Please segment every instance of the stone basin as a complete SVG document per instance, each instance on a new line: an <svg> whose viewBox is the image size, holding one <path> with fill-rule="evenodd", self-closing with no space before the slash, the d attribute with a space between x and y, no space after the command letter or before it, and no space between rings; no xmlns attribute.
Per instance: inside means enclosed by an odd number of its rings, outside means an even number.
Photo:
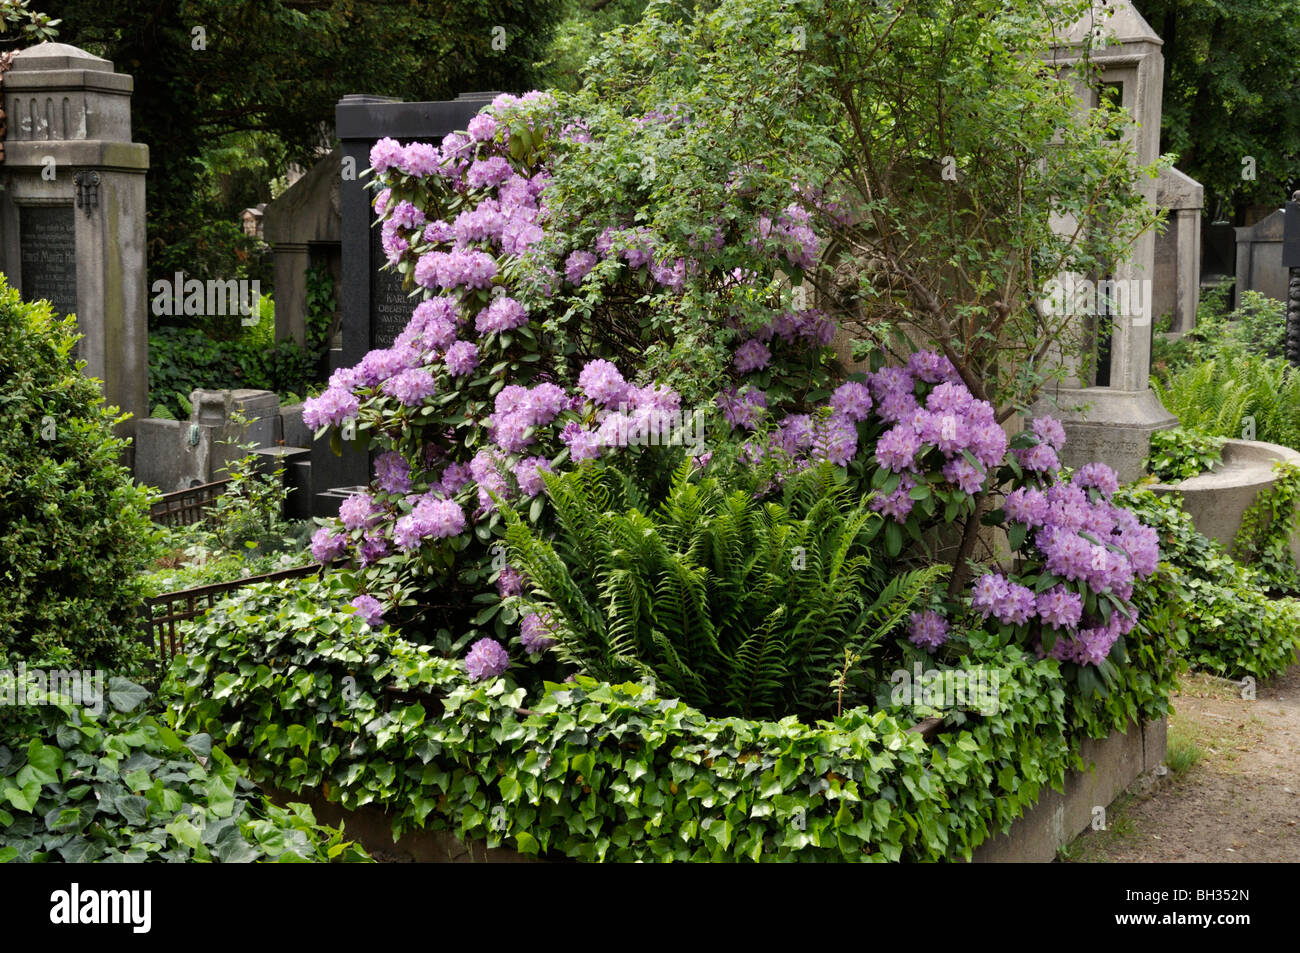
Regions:
<svg viewBox="0 0 1300 953"><path fill-rule="evenodd" d="M1232 439L1224 445L1221 464L1211 471L1174 484L1154 484L1149 488L1159 494L1179 493L1183 498L1183 504L1200 533L1220 542L1230 549L1241 526L1243 516L1255 500L1258 493L1275 482L1274 464L1286 461L1300 466L1300 453L1280 445L1264 442ZM1300 567L1300 533L1291 538L1291 552Z"/></svg>

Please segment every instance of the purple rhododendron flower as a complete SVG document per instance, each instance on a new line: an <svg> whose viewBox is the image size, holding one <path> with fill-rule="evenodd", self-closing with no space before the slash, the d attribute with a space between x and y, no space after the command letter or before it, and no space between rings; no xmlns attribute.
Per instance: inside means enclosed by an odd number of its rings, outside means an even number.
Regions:
<svg viewBox="0 0 1300 953"><path fill-rule="evenodd" d="M359 402L355 395L342 387L331 386L317 398L308 398L303 404L303 423L314 431L326 425L338 426L348 419L355 418L359 410Z"/></svg>
<svg viewBox="0 0 1300 953"><path fill-rule="evenodd" d="M1060 469L1059 460L1054 449L1047 443L1041 443L1032 447L1015 450L1015 456L1023 469L1043 473L1053 472Z"/></svg>
<svg viewBox="0 0 1300 953"><path fill-rule="evenodd" d="M350 495L340 504L339 517L344 527L350 530L354 530L374 525L382 514L382 510L368 493L363 492Z"/></svg>
<svg viewBox="0 0 1300 953"><path fill-rule="evenodd" d="M982 488L985 477L984 472L963 457L955 457L944 465L942 471L946 479L967 494L975 494Z"/></svg>
<svg viewBox="0 0 1300 953"><path fill-rule="evenodd" d="M502 675L509 666L509 658L505 649L496 641L490 638L483 638L474 643L465 657L466 668L471 680L478 681Z"/></svg>
<svg viewBox="0 0 1300 953"><path fill-rule="evenodd" d="M404 493L409 492L411 488L409 463L402 455L394 451L390 451L377 456L374 466L375 479L380 488L390 493Z"/></svg>
<svg viewBox="0 0 1300 953"><path fill-rule="evenodd" d="M729 425L751 430L755 429L767 406L767 394L756 388L749 388L739 395L732 387L717 398L717 403Z"/></svg>
<svg viewBox="0 0 1300 953"><path fill-rule="evenodd" d="M565 276L569 283L576 285L580 284L593 268L597 262L597 257L590 252L578 250L571 253L567 258L565 264Z"/></svg>
<svg viewBox="0 0 1300 953"><path fill-rule="evenodd" d="M380 626L383 622L383 607L381 602L372 596L366 594L362 594L353 599L349 604L357 610L357 614L368 624L372 626Z"/></svg>
<svg viewBox="0 0 1300 953"><path fill-rule="evenodd" d="M914 466L916 456L921 446L921 438L911 426L901 424L884 433L877 442L875 457L880 466L893 472L901 472L909 470Z"/></svg>
<svg viewBox="0 0 1300 953"><path fill-rule="evenodd" d="M1004 511L1007 519L1033 527L1043 526L1048 510L1048 500L1042 491L1031 487L1020 487L1008 494L1004 503Z"/></svg>
<svg viewBox="0 0 1300 953"><path fill-rule="evenodd" d="M496 584L498 593L502 599L512 596L520 595L523 590L524 577L519 571L509 566L505 566L498 575Z"/></svg>
<svg viewBox="0 0 1300 953"><path fill-rule="evenodd" d="M528 313L522 305L512 298L502 296L496 298L489 306L478 314L475 325L478 334L499 333L523 326L528 320Z"/></svg>
<svg viewBox="0 0 1300 953"><path fill-rule="evenodd" d="M1013 625L1023 625L1035 616L1037 605L1036 596L1030 588L1008 581L1006 598L994 609L994 614L1001 623Z"/></svg>
<svg viewBox="0 0 1300 953"><path fill-rule="evenodd" d="M541 493L545 486L540 471L551 472L550 460L540 456L534 456L521 461L516 465L513 471L522 494L526 497L531 498Z"/></svg>
<svg viewBox="0 0 1300 953"><path fill-rule="evenodd" d="M770 351L766 346L756 339L751 339L740 346L735 353L733 361L735 367L742 373L748 373L762 369L770 363L771 357Z"/></svg>
<svg viewBox="0 0 1300 953"><path fill-rule="evenodd" d="M604 406L614 406L624 401L626 397L628 386L616 366L607 360L598 359L589 362L585 365L579 376L578 384L580 389L593 401Z"/></svg>
<svg viewBox="0 0 1300 953"><path fill-rule="evenodd" d="M829 403L834 411L844 415L855 422L865 420L869 417L873 404L869 387L865 384L853 381L848 381L838 387L831 396Z"/></svg>
<svg viewBox="0 0 1300 953"><path fill-rule="evenodd" d="M870 503L870 508L892 518L898 523L905 523L915 503L910 496L910 491L917 485L909 476L902 476L896 490L886 496L875 496Z"/></svg>
<svg viewBox="0 0 1300 953"><path fill-rule="evenodd" d="M530 655L538 654L555 644L555 639L550 636L554 634L554 623L548 614L527 613L522 617L520 627L522 644Z"/></svg>
<svg viewBox="0 0 1300 953"><path fill-rule="evenodd" d="M1071 591L1064 586L1058 585L1040 594L1037 598L1037 613L1044 622L1057 629L1074 629L1081 621L1083 604L1080 595Z"/></svg>
<svg viewBox="0 0 1300 953"><path fill-rule="evenodd" d="M1010 584L1004 575L997 573L988 573L978 578L971 588L971 598L972 608L986 618L994 614L1007 599L1010 592Z"/></svg>
<svg viewBox="0 0 1300 953"><path fill-rule="evenodd" d="M403 371L384 382L381 389L386 394L395 398L405 406L415 406L436 392L436 384L433 375L422 369L412 368Z"/></svg>
<svg viewBox="0 0 1300 953"><path fill-rule="evenodd" d="M456 341L448 349L443 358L449 373L453 376L464 376L472 372L480 363L478 348L473 343L466 341Z"/></svg>
<svg viewBox="0 0 1300 953"><path fill-rule="evenodd" d="M468 122L467 130L471 139L481 142L485 142L492 139L497 127L497 122L492 116L485 114L479 114Z"/></svg>
<svg viewBox="0 0 1300 953"><path fill-rule="evenodd" d="M403 151L397 167L408 174L421 179L439 171L442 158L440 150L430 143L410 143Z"/></svg>
<svg viewBox="0 0 1300 953"><path fill-rule="evenodd" d="M947 641L949 633L949 624L943 616L932 610L921 611L910 614L909 641L931 653Z"/></svg>
<svg viewBox="0 0 1300 953"><path fill-rule="evenodd" d="M1059 450L1065 445L1066 435L1063 427L1059 420L1049 416L1034 418L1030 424L1032 432L1039 437L1040 441L1048 445L1055 450Z"/></svg>
<svg viewBox="0 0 1300 953"><path fill-rule="evenodd" d="M390 137L383 137L372 148L369 155L370 166L377 173L382 173L395 166L401 159L403 155L403 150L400 144Z"/></svg>
<svg viewBox="0 0 1300 953"><path fill-rule="evenodd" d="M394 542L401 550L408 551L418 548L426 538L446 538L464 533L466 522L463 510L454 501L439 497L423 496L411 511L396 522L393 533Z"/></svg>
<svg viewBox="0 0 1300 953"><path fill-rule="evenodd" d="M837 466L846 466L856 453L858 436L856 427L851 419L841 414L835 414L828 419L814 424L811 451L814 457L826 460Z"/></svg>
<svg viewBox="0 0 1300 953"><path fill-rule="evenodd" d="M348 546L347 536L341 533L336 533L327 526L323 526L316 530L311 539L310 548L313 559L322 564L327 564L343 556Z"/></svg>
<svg viewBox="0 0 1300 953"><path fill-rule="evenodd" d="M513 171L505 158L498 156L494 156L489 158L475 161L470 166L466 174L466 183L472 188L484 188L493 186L502 182L511 175Z"/></svg>
<svg viewBox="0 0 1300 953"><path fill-rule="evenodd" d="M1118 477L1114 470L1103 463L1095 462L1086 464L1075 473L1072 481L1076 486L1096 488L1107 498L1119 489Z"/></svg>

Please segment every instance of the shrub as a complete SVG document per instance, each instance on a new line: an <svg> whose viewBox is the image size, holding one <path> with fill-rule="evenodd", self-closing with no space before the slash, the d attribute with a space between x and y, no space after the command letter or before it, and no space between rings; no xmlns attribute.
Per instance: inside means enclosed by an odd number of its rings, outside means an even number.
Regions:
<svg viewBox="0 0 1300 953"><path fill-rule="evenodd" d="M1211 470L1222 462L1222 448L1226 441L1225 437L1217 437L1198 431L1180 428L1158 431L1152 434L1150 444L1150 454L1143 463L1144 469L1163 482L1178 482Z"/></svg>
<svg viewBox="0 0 1300 953"><path fill-rule="evenodd" d="M550 857L629 861L704 860L932 860L965 857L993 832L1004 830L1050 786L1060 788L1067 768L1078 765L1056 661L1028 657L1015 647L976 649L956 667L985 667L999 672L997 716L953 715L962 723L927 745L908 728L925 708L901 703L876 711L861 707L829 722L715 720L642 684L608 685L580 676L574 682L550 685L522 711L525 692L503 676L472 684L462 665L435 657L337 607L349 590L337 577L304 587L253 586L220 603L195 631L199 651L175 662L169 683L177 694L170 707L187 731L210 731L219 741L245 752L251 777L291 791L317 788L349 811L371 803L393 813L395 833L417 827L440 829Z"/></svg>
<svg viewBox="0 0 1300 953"><path fill-rule="evenodd" d="M1269 598L1266 579L1255 570L1236 562L1218 543L1198 533L1176 495L1157 495L1141 488L1124 489L1118 499L1161 534L1161 569L1138 593L1142 605L1155 607L1168 624L1185 630L1187 660L1193 667L1221 675L1264 678L1284 672L1295 661L1300 642L1300 600Z"/></svg>
<svg viewBox="0 0 1300 953"><path fill-rule="evenodd" d="M65 697L51 697L40 707L36 735L12 748L0 745L0 862L218 862L367 860L366 855L335 830L317 825L309 808L299 803L282 809L259 797L226 754L204 733L183 739L140 706L146 694L141 687L115 677L95 714Z"/></svg>
<svg viewBox="0 0 1300 953"><path fill-rule="evenodd" d="M1186 367L1173 373L1165 384L1153 378L1153 388L1165 406L1178 417L1184 427L1220 437L1239 438L1247 436L1300 449L1300 374L1283 359L1270 359L1253 356L1240 349L1228 349L1200 365Z"/></svg>
<svg viewBox="0 0 1300 953"><path fill-rule="evenodd" d="M140 599L138 574L146 562L154 530L148 516L149 490L132 484L130 473L118 462L128 443L113 435L113 425L127 419L114 408L103 407L99 385L81 372L85 362L74 364L71 355L77 337L73 319L55 320L47 303L22 303L17 291L0 283L0 517L0 659L86 668L130 669L138 657L135 621Z"/></svg>
<svg viewBox="0 0 1300 953"><path fill-rule="evenodd" d="M1256 569L1272 590L1296 595L1300 593L1300 574L1291 547L1291 540L1300 530L1300 467L1290 463L1280 462L1273 467L1277 475L1273 485L1259 491L1254 502L1244 515L1233 548L1233 555Z"/></svg>
<svg viewBox="0 0 1300 953"><path fill-rule="evenodd" d="M835 679L897 629L946 566L897 573L869 546L883 520L847 492L844 475L828 464L790 479L779 502L760 502L743 490L728 492L713 478L693 480L689 463L681 469L663 501L643 501L629 480L612 468L584 467L580 472L545 478L559 530L553 543L542 538L511 511L506 512L513 564L524 573L536 597L526 600L534 615L524 617L524 628L543 627L561 659L602 681L616 682L650 675L662 690L709 714L737 714L744 717L823 716L835 707Z"/></svg>

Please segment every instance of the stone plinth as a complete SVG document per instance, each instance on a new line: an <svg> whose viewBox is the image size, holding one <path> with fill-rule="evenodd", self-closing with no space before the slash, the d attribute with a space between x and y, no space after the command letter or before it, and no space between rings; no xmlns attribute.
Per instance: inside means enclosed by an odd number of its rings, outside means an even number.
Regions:
<svg viewBox="0 0 1300 953"><path fill-rule="evenodd" d="M145 176L148 166L148 147L131 141L130 106L133 78L114 71L113 63L66 44L43 43L18 52L2 86L8 126L0 203L0 268L25 297L49 299L60 314L75 314L82 336L76 355L86 361L86 373L102 381L106 400L139 419L147 416L147 290L145 266ZM125 436L135 435L136 420L129 420L118 429Z"/></svg>

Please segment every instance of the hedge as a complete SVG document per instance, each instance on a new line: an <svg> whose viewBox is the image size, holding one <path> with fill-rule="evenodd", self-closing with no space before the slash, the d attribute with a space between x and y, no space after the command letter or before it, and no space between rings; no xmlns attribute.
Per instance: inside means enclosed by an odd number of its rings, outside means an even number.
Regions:
<svg viewBox="0 0 1300 953"><path fill-rule="evenodd" d="M1082 703L1068 698L1056 661L1028 657L1014 647L979 647L964 659L964 666L996 666L1001 710L993 718L967 712L954 716L961 724L928 744L908 727L930 710L905 704L858 710L815 724L710 718L641 684L609 685L582 677L571 683L546 685L541 697L523 709L525 691L507 677L471 684L459 663L430 655L386 629L374 630L342 607L349 591L334 577L303 587L257 585L218 605L196 628L193 655L176 660L168 678L173 716L184 731L207 732L242 757L253 780L292 792L316 789L349 811L371 803L394 815L394 837L412 828L443 829L529 854L590 860L933 860L969 858L974 848L1036 803L1044 785L1061 790L1067 769L1082 767L1073 739L1122 726L1130 713L1155 718L1167 709L1168 692ZM1162 669L1146 681L1168 686L1168 672Z"/></svg>

